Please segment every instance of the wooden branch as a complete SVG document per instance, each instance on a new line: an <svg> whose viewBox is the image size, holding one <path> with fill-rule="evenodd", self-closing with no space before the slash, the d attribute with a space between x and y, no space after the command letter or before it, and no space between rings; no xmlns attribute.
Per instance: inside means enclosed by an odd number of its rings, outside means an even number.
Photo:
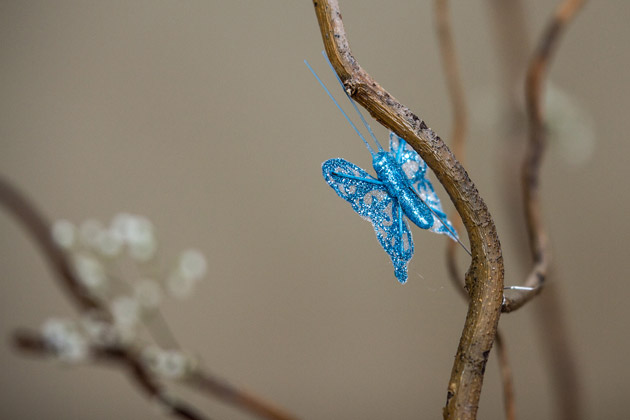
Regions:
<svg viewBox="0 0 630 420"><path fill-rule="evenodd" d="M497 53L500 60L502 69L501 78L502 89L504 93L504 99L507 103L507 108L501 117L508 119L507 124L502 124L512 129L520 120L522 115L520 98L521 88L521 78L528 61L525 57L529 57L530 45L527 28L527 22L524 7L525 0L486 0L488 11L491 17ZM509 160L506 164L513 165ZM520 124L515 128L520 128Z"/></svg>
<svg viewBox="0 0 630 420"><path fill-rule="evenodd" d="M465 153L464 148L468 117L464 90L457 62L448 6L448 0L435 0L435 14L438 43L440 54L453 115L451 139L451 147L459 161L463 164ZM457 265L456 252L458 248L457 243L447 240L446 257L447 267L451 281L456 288L467 301L469 297L464 287L463 277ZM463 224L458 212L454 211L450 216L454 229L459 232Z"/></svg>
<svg viewBox="0 0 630 420"><path fill-rule="evenodd" d="M76 304L81 311L102 309L101 303L89 294L75 274L66 255L53 241L49 222L25 196L7 180L0 176L0 204L6 208L28 232L32 237L50 266L60 281L60 285L68 294L72 303Z"/></svg>
<svg viewBox="0 0 630 420"><path fill-rule="evenodd" d="M506 298L502 308L502 312L511 312L523 306L541 291L547 275L551 258L551 254L548 238L542 217L542 212L539 193L539 187L540 169L546 145L546 134L545 119L543 107L544 95L544 84L552 57L561 35L584 3L584 0L564 0L558 7L552 19L549 23L540 40L528 69L526 83L526 94L527 110L529 121L529 140L522 171L522 184L524 199L526 223L528 231L530 250L533 260L533 267L523 285L534 289L522 292L516 297Z"/></svg>
<svg viewBox="0 0 630 420"><path fill-rule="evenodd" d="M184 379L183 383L204 393L213 395L219 399L225 402L242 409L248 411L256 416L270 420L296 420L297 418L282 409L247 392L242 389L238 389L229 383L220 379L204 370L198 369L189 375Z"/></svg>
<svg viewBox="0 0 630 420"><path fill-rule="evenodd" d="M327 55L351 96L369 111L376 120L406 140L420 155L434 172L446 190L463 220L472 248L472 261L466 277L466 287L470 296L469 307L448 387L446 406L443 413L445 419L475 419L487 360L495 337L503 293L503 262L500 245L491 215L465 170L438 136L417 116L388 93L362 69L352 55L342 22L337 0L321 1L313 1Z"/></svg>
<svg viewBox="0 0 630 420"><path fill-rule="evenodd" d="M61 286L66 290L71 301L77 305L80 311L97 311L109 322L113 317L106 305L90 296L72 269L67 255L53 242L48 221L24 195L6 180L0 177L0 205L8 209L34 239L60 281ZM207 396L211 396L263 419L272 420L292 420L297 418L284 412L272 404L243 391L223 380L219 380L208 373L200 370L186 384L204 392ZM120 365L126 366L133 375L139 388L162 404L172 413L182 418L193 419L202 418L184 404L171 399L164 393L157 377L145 367L139 355L130 348L106 348L104 349L94 349L93 354L109 361L116 361ZM45 344L32 334L17 334L16 343L20 349L43 350ZM221 384L221 388L208 386L212 383Z"/></svg>
<svg viewBox="0 0 630 420"><path fill-rule="evenodd" d="M467 109L464 90L459 70L450 20L448 5L448 0L435 0L435 13L438 44L448 92L453 114L453 118L451 138L451 147L458 160L463 164L465 154L464 147L468 121ZM468 295L463 288L462 281L463 277L459 271L456 259L457 243L447 240L446 256L447 266L450 277L457 290L460 290L467 300ZM458 212L454 211L450 216L454 229L459 232L463 224Z"/></svg>
<svg viewBox="0 0 630 420"><path fill-rule="evenodd" d="M506 420L515 420L516 414L515 402L513 384L512 373L507 355L507 350L503 336L499 331L496 337L496 344L497 354L499 361L499 365L503 388L503 393L505 412Z"/></svg>
<svg viewBox="0 0 630 420"><path fill-rule="evenodd" d="M579 363L575 360L574 348L571 344L562 309L562 297L558 290L558 284L552 277L554 273L553 267L546 277L545 294L536 309L535 313L539 326L538 331L541 339L549 374L554 385L553 389L556 411L554 418L566 420L579 420L583 418L582 399L582 391L579 378ZM526 114L522 111L515 88L522 72L522 68L527 66L527 61L523 57L528 55L529 45L522 0L488 0L488 7L495 29L495 38L501 59L504 96L508 104L506 116L510 123L504 145L506 150L501 159L503 163L506 181L516 177L515 172L516 156L521 154L516 145L525 144L521 128L526 126L521 121ZM505 182L504 194L510 213L515 231L521 227L522 220L520 212L523 207L520 194L514 193L519 190L511 183ZM497 338L497 351L499 352L499 338Z"/></svg>
<svg viewBox="0 0 630 420"><path fill-rule="evenodd" d="M456 157L461 161L464 155L464 149L465 141L468 125L468 115L464 88L459 70L455 48L455 44L451 25L448 0L435 0L435 12L437 33L439 50L441 54L443 68L453 114L453 120L451 138L452 149Z"/></svg>
<svg viewBox="0 0 630 420"><path fill-rule="evenodd" d="M537 330L541 341L545 357L546 370L550 372L551 381L555 400L555 413L554 418L560 420L580 420L585 418L583 407L584 406L583 391L580 381L579 368L580 364L575 359L575 348L570 337L563 314L563 306L557 281L547 283L543 297L536 313L537 321L540 326ZM549 277L553 276L554 271L552 267Z"/></svg>
<svg viewBox="0 0 630 420"><path fill-rule="evenodd" d="M137 355L133 354L127 349L122 347L98 348L92 347L90 351L90 359L96 362L112 364L127 371L130 377L139 388L150 397L154 399L166 408L170 414L176 417L191 420L203 420L208 418L200 414L197 410L167 394L163 386L144 366ZM35 332L24 330L14 332L14 344L19 350L42 356L55 356L55 352L47 344L45 339Z"/></svg>
<svg viewBox="0 0 630 420"><path fill-rule="evenodd" d="M448 0L435 0L435 12L438 42L440 53L453 114L451 142L454 153L463 165L465 153L464 148L468 122L468 116L464 89L459 70L451 21L450 17ZM501 375L506 420L515 420L515 405L512 376L507 354L507 349L499 329L497 328L496 342L497 358ZM456 257L457 245L454 241L447 241L446 256L447 266L451 280L456 289L468 300L468 295L464 288ZM459 230L462 223L458 213L454 212L450 218L455 229Z"/></svg>

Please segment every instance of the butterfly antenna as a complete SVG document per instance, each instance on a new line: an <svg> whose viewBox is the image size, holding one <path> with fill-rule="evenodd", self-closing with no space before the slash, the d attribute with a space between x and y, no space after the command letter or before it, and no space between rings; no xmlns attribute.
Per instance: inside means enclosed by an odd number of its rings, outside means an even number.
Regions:
<svg viewBox="0 0 630 420"><path fill-rule="evenodd" d="M452 236L469 255L472 256L471 251L462 243L457 234L453 229L449 227L447 223L432 209L414 188L410 188L415 194L419 199L429 210L442 224L449 232Z"/></svg>
<svg viewBox="0 0 630 420"><path fill-rule="evenodd" d="M375 142L379 150L379 152L383 152L384 150L378 140L375 136L370 126L357 106L355 101L352 98L347 92L344 85L331 63L324 50L322 54L326 60L336 78L353 107L358 114L365 127L366 127L371 137Z"/></svg>
<svg viewBox="0 0 630 420"><path fill-rule="evenodd" d="M373 156L375 152L364 137L347 115L336 100L310 65L307 60L303 60L307 67L311 72L330 98L341 112L351 126L362 140L368 149Z"/></svg>

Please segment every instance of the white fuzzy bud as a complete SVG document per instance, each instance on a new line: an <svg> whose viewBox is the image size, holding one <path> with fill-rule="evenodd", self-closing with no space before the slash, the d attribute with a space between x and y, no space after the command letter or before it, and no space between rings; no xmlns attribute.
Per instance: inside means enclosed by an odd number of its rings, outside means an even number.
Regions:
<svg viewBox="0 0 630 420"><path fill-rule="evenodd" d="M176 350L165 350L155 346L147 346L142 353L142 359L148 368L157 374L165 378L172 379L179 379L189 372L192 365L191 360L181 352Z"/></svg>
<svg viewBox="0 0 630 420"><path fill-rule="evenodd" d="M76 229L74 225L67 220L62 219L54 222L52 226L52 236L53 240L58 246L62 248L67 249L71 248L74 244L76 239Z"/></svg>
<svg viewBox="0 0 630 420"><path fill-rule="evenodd" d="M54 318L47 319L42 327L42 334L48 347L53 350L59 359L64 362L71 363L75 363L83 361L87 358L89 348L87 341L79 332L72 321Z"/></svg>
<svg viewBox="0 0 630 420"><path fill-rule="evenodd" d="M120 239L122 242L127 244L130 256L135 259L141 261L147 261L154 257L157 248L157 244L152 223L146 218L142 216L133 215L126 213L119 213L113 219L111 224L110 231L115 237Z"/></svg>
<svg viewBox="0 0 630 420"><path fill-rule="evenodd" d="M81 326L88 340L96 345L101 346L114 345L117 341L117 333L110 323L105 320L100 314L87 312L81 319Z"/></svg>
<svg viewBox="0 0 630 420"><path fill-rule="evenodd" d="M81 254L76 254L73 259L75 271L82 284L91 292L96 293L101 292L107 285L107 277L103 267L99 261L92 256Z"/></svg>
<svg viewBox="0 0 630 420"><path fill-rule="evenodd" d="M199 251L195 249L188 249L181 254L179 264L179 270L182 276L194 280L198 280L205 276L207 269L207 263L204 255Z"/></svg>
<svg viewBox="0 0 630 420"><path fill-rule="evenodd" d="M117 327L126 328L134 328L139 321L140 309L137 299L123 295L113 299L110 305L110 309Z"/></svg>

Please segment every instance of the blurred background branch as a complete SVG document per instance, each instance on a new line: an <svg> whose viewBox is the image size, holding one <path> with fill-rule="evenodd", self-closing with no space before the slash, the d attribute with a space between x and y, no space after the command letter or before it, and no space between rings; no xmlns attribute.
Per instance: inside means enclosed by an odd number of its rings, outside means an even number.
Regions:
<svg viewBox="0 0 630 420"><path fill-rule="evenodd" d="M525 171L527 167L527 156L522 165L518 164L518 157L526 154L521 145L526 145L529 150L532 146L526 135L527 123L529 119L530 138L533 133L532 118L528 119L521 101L521 92L531 93L532 86L527 82L523 91L521 79L524 75L523 68L529 67L530 72L541 70L528 62L530 51L524 7L520 0L504 1L489 0L488 8L495 30L495 37L500 54L501 74L503 81L502 89L506 105L503 117L507 122L503 127L504 134L503 151L499 157L504 169L505 175L502 179L504 186L505 205L509 207L512 222L510 226L518 238L533 221L524 217L530 204L524 201L528 194L518 195L519 187L523 191L530 188L529 184L516 182L523 179L524 173L518 174L519 166ZM556 409L556 418L569 419L583 419L583 400L575 353L576 349L569 338L568 324L565 319L563 300L559 292L557 281L550 281L554 271L549 269L545 275L546 291L544 297L534 311L538 322L538 332L545 355L547 370L554 384L553 390ZM548 37L559 38L559 31L549 31L548 27L558 25L557 13L541 36L540 45L558 42ZM558 9L566 11L567 6L575 13L581 5L576 2L563 2ZM544 88L540 84L536 95L537 107L542 108ZM548 124L544 122L543 138L547 138ZM520 254L528 251L524 246L518 246ZM541 60L540 46L535 60ZM522 245L522 241L517 241L518 245ZM563 25L568 25L570 18Z"/></svg>
<svg viewBox="0 0 630 420"><path fill-rule="evenodd" d="M525 207L526 225L528 229L531 256L534 262L532 270L523 285L534 290L520 292L517 297L507 297L503 305L503 312L510 312L519 308L541 291L546 277L551 257L548 236L542 217L539 188L540 184L540 171L542 159L546 144L546 130L543 106L545 78L547 74L550 61L559 41L560 36L584 3L584 0L565 0L558 7L551 21L546 28L538 45L528 68L526 79L526 106L529 122L529 141L524 160L522 176L523 199Z"/></svg>
<svg viewBox="0 0 630 420"><path fill-rule="evenodd" d="M83 269L81 258L74 268L69 255L61 248L60 243L70 247L74 241L70 236L55 232L39 210L15 187L0 176L0 205L6 208L32 237L49 262L53 272L67 291L71 301L77 304L83 316L97 317L102 324L98 336L85 338L79 331L62 321L50 321L44 327L44 336L28 331L15 332L14 341L18 349L44 355L55 355L69 362L93 361L100 362L104 361L123 367L142 391L166 408L168 413L180 418L196 420L207 418L187 404L168 395L159 378L159 372L171 376L196 389L225 403L231 404L260 418L272 420L290 420L295 418L282 410L211 375L198 366L183 366L187 362L182 354L172 352L166 372L157 367L155 373L150 366L155 360L147 360L147 350L151 349L137 333L135 323L141 323L141 318L134 309L127 309L125 314L117 310L116 302L110 304L107 297L100 296L105 275L99 276L100 285L94 279L101 273L97 260L90 260L90 273ZM112 235L107 243L98 239L108 235L103 231L94 233L96 240L108 256L117 256L122 243ZM155 251L150 227L147 234L141 234L141 261L150 258ZM197 256L189 252L184 254L192 264L183 267L193 278L201 275L201 262ZM134 226L125 226L138 236L138 228ZM103 335L105 329L109 330L107 339ZM128 219L125 224L130 225L134 219ZM131 298L124 303L134 303ZM171 346L180 347L175 341ZM145 326L150 333L152 328Z"/></svg>

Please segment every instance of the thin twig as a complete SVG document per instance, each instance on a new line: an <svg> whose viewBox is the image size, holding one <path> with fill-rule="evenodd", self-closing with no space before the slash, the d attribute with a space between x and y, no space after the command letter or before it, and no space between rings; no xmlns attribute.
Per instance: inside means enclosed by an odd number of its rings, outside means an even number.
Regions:
<svg viewBox="0 0 630 420"><path fill-rule="evenodd" d="M60 285L68 294L72 303L76 304L80 310L101 310L103 305L89 294L75 274L66 255L53 241L49 222L27 198L7 180L0 176L0 205L4 206L20 223L28 232L39 247L43 255L48 261L49 265L60 281Z"/></svg>
<svg viewBox="0 0 630 420"><path fill-rule="evenodd" d="M538 323L543 327L537 329L542 342L546 360L547 369L552 372L551 376L556 405L556 414L554 418L565 420L579 420L584 418L583 409L582 389L579 378L579 369L575 359L575 350L571 342L563 315L563 306L557 282L549 282L541 299L541 303L536 314ZM551 269L550 278L554 273L555 269Z"/></svg>
<svg viewBox="0 0 630 420"><path fill-rule="evenodd" d="M500 63L501 94L502 98L500 115L499 134L503 139L497 158L499 164L502 168L503 176L497 177L501 185L506 210L513 222L508 225L512 232L511 236L518 239L517 244L521 247L526 241L526 227L523 222L524 216L524 207L522 203L522 191L519 173L526 144L526 131L527 125L522 96L523 91L522 84L525 72L528 66L531 49L527 29L527 23L523 4L523 0L487 0L487 7L494 31L493 36ZM520 250L525 255L529 254L528 249ZM523 262L518 260L518 264Z"/></svg>
<svg viewBox="0 0 630 420"><path fill-rule="evenodd" d="M106 319L111 321L112 317L107 306L90 296L73 270L66 254L53 242L48 221L26 197L15 187L0 176L0 206L7 208L35 240L72 302L76 304L80 311L96 311ZM117 360L132 371L140 388L161 403L172 413L182 418L202 418L192 416L195 410L182 407L186 406L169 397L162 391L161 386L150 386L161 382L152 372L145 368L139 355L128 349L109 348L100 350L98 354L111 361ZM203 377L206 383L220 383L227 392L220 392L209 386L200 386L198 380L193 380L183 383L202 390L208 395L255 415L260 418L270 420L288 420L297 418L285 413L275 406L214 377L208 373L200 371L197 375ZM29 348L29 342L24 335L17 339L20 348ZM37 343L37 339L30 343Z"/></svg>
<svg viewBox="0 0 630 420"><path fill-rule="evenodd" d="M503 91L508 105L503 116L507 116L511 125L522 118L520 95L522 91L521 80L528 63L530 44L527 29L527 23L523 4L524 0L487 0L489 13L491 13L495 34L497 53L502 65L502 77Z"/></svg>
<svg viewBox="0 0 630 420"><path fill-rule="evenodd" d="M226 381L221 380L205 371L199 369L189 375L184 381L184 383L205 393L214 395L221 400L247 411L260 417L271 420L295 420L298 418L280 408L260 399L260 398L241 389L237 389Z"/></svg>
<svg viewBox="0 0 630 420"><path fill-rule="evenodd" d="M465 160L465 153L464 149L468 118L464 90L459 70L450 20L448 5L448 0L435 0L435 6L436 28L439 50L441 54L443 68L453 116L451 139L451 149L462 165ZM464 287L463 277L457 265L456 253L457 247L453 241L447 241L446 260L451 280L455 288L468 300L469 296ZM456 231L460 230L462 221L457 211L452 211L450 218Z"/></svg>
<svg viewBox="0 0 630 420"><path fill-rule="evenodd" d="M464 89L459 72L455 47L451 26L448 5L448 0L435 0L435 7L436 25L439 46L445 78L453 115L451 139L451 148L460 163L464 164L465 154L464 149L468 117ZM456 254L457 244L447 240L447 247L446 256L450 277L456 288L462 292L467 300L469 296L463 288L462 277L457 266ZM462 222L458 212L453 210L450 218L456 231L461 228Z"/></svg>
<svg viewBox="0 0 630 420"><path fill-rule="evenodd" d="M441 182L462 218L472 247L472 261L466 277L466 286L471 298L466 319L449 382L444 417L448 419L475 419L487 360L495 337L503 293L503 263L500 245L492 218L486 206L465 170L438 136L417 116L388 93L361 68L350 51L337 0L313 1L327 55L351 96L369 111L376 120L403 138L417 151Z"/></svg>
<svg viewBox="0 0 630 420"><path fill-rule="evenodd" d="M435 7L438 42L440 52L453 114L453 118L451 143L454 153L463 165L465 157L465 152L464 148L467 130L468 116L464 89L459 70L451 21L448 0L435 0ZM515 420L515 404L511 371L508 361L507 352L501 332L497 328L496 345L498 362L501 375L506 420ZM451 281L456 289L461 292L466 301L469 297L464 288L464 284L457 264L456 253L457 247L455 242L447 240L446 261ZM461 227L461 219L457 212L453 212L450 218L456 231Z"/></svg>
<svg viewBox="0 0 630 420"><path fill-rule="evenodd" d="M501 57L504 91L507 104L505 116L509 122L505 145L506 149L501 158L506 176L502 177L505 183L504 192L510 215L513 220L512 226L521 237L522 204L519 190L512 180L517 178L515 169L516 157L521 155L520 145L525 144L523 130L525 124L521 122L525 115L522 110L516 88L522 72L527 63L523 57L528 55L529 45L522 0L489 0L489 8L496 31L495 38L497 42ZM553 418L568 420L579 420L583 417L581 391L579 376L579 366L575 359L574 350L570 343L562 309L562 298L557 289L558 283L552 280L554 273L553 268L546 278L546 290L535 312L539 326L537 330L540 334L547 363L547 369L554 384L554 389L557 414Z"/></svg>
<svg viewBox="0 0 630 420"><path fill-rule="evenodd" d="M92 360L96 362L113 364L126 370L136 385L150 397L153 398L167 409L169 413L176 417L191 420L204 420L209 418L201 414L197 410L183 402L169 395L159 381L146 369L137 356L131 353L126 347L111 347L109 348L91 348L89 353ZM20 350L35 354L39 356L55 356L55 351L48 346L45 339L36 332L24 330L14 332L14 344Z"/></svg>
<svg viewBox="0 0 630 420"><path fill-rule="evenodd" d="M455 155L461 162L464 155L464 148L468 122L468 115L465 97L465 91L459 69L455 47L455 43L451 26L448 0L435 0L436 25L438 40L439 50L441 54L443 68L453 114L453 119L451 139L452 149Z"/></svg>
<svg viewBox="0 0 630 420"><path fill-rule="evenodd" d="M513 384L512 373L507 354L507 350L503 336L500 332L497 332L496 340L495 340L500 372L503 386L503 394L506 420L514 420L516 416L515 402Z"/></svg>
<svg viewBox="0 0 630 420"><path fill-rule="evenodd" d="M523 285L534 289L520 293L514 297L505 299L502 309L503 312L511 312L521 307L541 291L547 274L551 257L547 234L543 223L539 191L539 177L543 154L546 146L546 134L545 119L543 107L544 93L544 85L550 62L561 35L583 4L585 0L564 0L557 8L553 18L548 25L537 47L527 73L526 86L526 93L527 111L529 119L529 141L523 165L522 177L526 222L528 230L530 249L533 260L533 267Z"/></svg>

